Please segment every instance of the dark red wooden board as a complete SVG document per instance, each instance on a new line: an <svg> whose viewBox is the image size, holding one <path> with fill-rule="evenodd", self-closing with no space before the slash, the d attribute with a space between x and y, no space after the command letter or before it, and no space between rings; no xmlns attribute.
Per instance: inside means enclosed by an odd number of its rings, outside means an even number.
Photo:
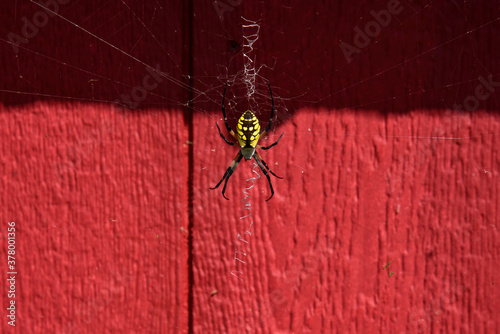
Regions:
<svg viewBox="0 0 500 334"><path fill-rule="evenodd" d="M402 11L348 63L340 48L341 42L353 43L356 29L373 21L371 12L389 7L387 1L338 3L293 1L253 3L225 0L214 2L67 2L52 19L15 54L7 34L21 31L24 15L30 20L41 8L28 0L9 4L0 18L1 79L0 84L1 165L1 226L6 241L7 222L16 221L17 310L16 329L6 324L7 284L2 285L2 332L41 333L492 333L500 332L498 208L499 204L499 113L500 49L494 39L499 33L500 16L496 1L430 3L402 2ZM273 171L285 179L272 178L275 194L268 203L269 187L260 169L253 173L254 163L242 161L228 184L226 202L219 189L212 190L238 151L219 138L216 121L225 133L221 110L223 83L230 81L225 105L231 126L248 106L242 76L236 76L244 67L242 17L260 22L259 38L253 54L260 67L254 111L265 127L271 108L266 82L272 83L277 120L262 144L271 144L284 131L280 144L261 154ZM112 102L140 86L150 72L149 65L168 75L132 110L121 108ZM2 274L7 275L7 247L1 242ZM477 100L478 108L455 108ZM483 79L495 82L481 89Z"/></svg>

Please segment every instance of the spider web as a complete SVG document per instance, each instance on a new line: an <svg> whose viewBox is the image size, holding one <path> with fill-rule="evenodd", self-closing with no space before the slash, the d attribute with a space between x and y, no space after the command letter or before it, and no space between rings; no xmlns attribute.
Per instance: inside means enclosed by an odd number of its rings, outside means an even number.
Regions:
<svg viewBox="0 0 500 334"><path fill-rule="evenodd" d="M172 16L176 11L159 3L148 4L147 9L132 1L118 1L121 11L113 13L109 9L117 7L108 3L87 11L81 19L78 14L80 2L63 1L57 7L26 1L16 3L10 25L4 28L0 40L4 47L9 71L4 75L17 78L3 81L0 90L7 104L30 97L34 100L43 98L85 102L97 102L121 105L133 109L153 109L190 106L195 112L208 113L214 120L220 120L220 107L224 83L229 82L227 98L228 116L232 125L239 118L240 110L252 109L263 115L262 120L269 114L270 102L266 86L267 82L271 83L275 100L278 125L288 119L295 111L311 107L329 106L338 109L368 109L401 110L410 98L423 108L439 100L441 105L430 105L448 112L447 116L455 120L465 111L474 111L478 109L498 109L498 88L485 100L474 99L474 91L481 80L496 82L500 80L499 69L495 62L497 55L485 52L474 38L497 27L500 20L495 2L450 1L446 3L407 1L401 2L402 12L391 17L391 22L360 48L355 45L356 27L362 30L374 20L372 12L379 12L387 7L387 2L383 1L371 4L361 3L356 11L360 13L358 22L335 22L321 13L332 10L312 5L309 9L314 12L310 18L303 17L301 40L309 40L308 47L296 50L293 44L298 38L294 30L276 26L262 18L262 14L249 14L249 20L237 13L245 7L238 1L227 2L215 1L213 9L221 21L219 31L201 29L203 37L219 42L219 49L208 50L211 54L221 52L220 44L226 48L224 58L214 67L203 67L205 60L194 55L194 63L202 70L191 77L175 49L180 43L164 43L159 30L182 31L183 19ZM443 77L426 78L429 69L422 68L422 76L404 86L394 87L393 91L369 93L363 97L351 98L382 81L390 74L413 67L420 67L425 57L442 56L439 52L453 45L459 51L448 62L450 68ZM369 58L385 51L378 48L398 36L400 30L415 31L424 39L434 29L442 29L439 19L446 22L446 17L461 18L456 29L440 30L430 45L416 43L412 54L392 56L385 64L372 63ZM68 62L63 49L46 50L42 43L59 36L50 35L50 25L58 25L67 30L67 35L85 35L91 43L81 62ZM123 72L139 81L148 73L159 73L162 82L168 82L179 88L177 92L164 92L161 85L147 92L147 96L143 98L136 92L141 101L132 104L121 101L120 96L131 95L135 87L128 81L122 80ZM264 52L260 45L269 42L259 39L263 28L270 35L290 40L289 49L274 53ZM120 55L120 73L108 73L102 52L112 52ZM40 65L55 69L45 73L61 78L61 87L44 86L44 76L38 73ZM274 9L283 11L291 17L299 16L302 9L296 1L285 5L272 4ZM93 27L88 23L101 20L122 21L119 29L105 32L106 23ZM360 77L350 71L359 63L370 64L371 73ZM32 23L39 19L35 15L44 7L49 17L46 24L38 28ZM82 86L67 93L63 83L78 77ZM236 36L225 28L229 19L239 24L241 35ZM186 94L190 90L188 78L194 81L192 100L186 99L179 100L179 91ZM335 33L330 36L314 35L319 28L326 25ZM281 53L300 60L301 68L290 68L291 60L282 57ZM157 49L160 56L143 54L151 45ZM358 50L347 57L345 47L346 43ZM329 64L333 58L334 68L324 68L317 63ZM218 150L224 145L211 140ZM245 47L254 55L245 57ZM26 27L35 26L36 32L30 32ZM27 42L11 37L12 32ZM135 31L133 38L125 38L131 31ZM338 89L327 91L322 87L333 87ZM441 100L435 96L444 93L445 97ZM245 38L243 30L252 30ZM445 137L459 138L452 134Z"/></svg>

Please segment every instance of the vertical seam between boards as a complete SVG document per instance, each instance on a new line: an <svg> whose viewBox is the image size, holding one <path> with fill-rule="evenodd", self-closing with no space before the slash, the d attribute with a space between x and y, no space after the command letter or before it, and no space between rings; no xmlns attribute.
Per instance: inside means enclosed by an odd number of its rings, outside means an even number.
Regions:
<svg viewBox="0 0 500 334"><path fill-rule="evenodd" d="M188 281L188 299L187 303L188 321L188 333L193 333L194 327L194 281L193 260L194 256L193 245L193 234L194 222L193 207L194 193L193 188L194 182L194 143L193 108L194 89L193 72L194 72L193 65L194 35L193 33L194 15L193 11L194 7L193 0L188 0L183 3L184 20L183 25L183 47L185 63L183 73L188 73L188 95L187 104L185 104L183 109L184 121L184 125L187 126L188 136L188 140L186 144L188 149L188 158L187 189L187 207L186 205L188 219L187 224L187 259Z"/></svg>

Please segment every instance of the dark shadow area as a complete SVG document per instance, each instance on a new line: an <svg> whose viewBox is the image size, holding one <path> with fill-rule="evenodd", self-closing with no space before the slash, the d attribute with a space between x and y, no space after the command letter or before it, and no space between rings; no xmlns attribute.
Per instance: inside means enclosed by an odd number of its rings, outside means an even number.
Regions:
<svg viewBox="0 0 500 334"><path fill-rule="evenodd" d="M384 112L405 112L413 110L500 110L500 48L496 40L500 32L500 16L496 1L453 2L395 1L364 1L315 4L297 1L252 4L233 2L217 6L212 3L194 4L193 40L188 40L185 30L186 7L179 1L162 4L154 2L111 2L55 0L44 2L49 11L30 1L7 2L0 16L0 51L2 55L0 91L0 102L8 106L47 100L117 104L131 110L138 110L183 108L187 106L191 81L193 86L192 110L199 112L219 110L224 83L229 80L231 87L227 97L233 108L243 111L248 108L243 72L245 45L244 18L258 21L259 32L250 55L257 68L255 99L266 119L270 110L270 101L266 87L267 82L271 82L279 110L278 117L281 122L300 108L354 109L377 110ZM186 71L188 49L192 50L193 78Z"/></svg>

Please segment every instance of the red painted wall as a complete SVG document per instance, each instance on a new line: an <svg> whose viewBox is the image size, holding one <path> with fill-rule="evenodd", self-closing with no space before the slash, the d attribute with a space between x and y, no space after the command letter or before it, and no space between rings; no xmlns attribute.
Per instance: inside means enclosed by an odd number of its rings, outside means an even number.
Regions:
<svg viewBox="0 0 500 334"><path fill-rule="evenodd" d="M0 145L2 304L2 332L46 333L499 333L499 204L500 62L498 5L495 1L431 3L381 1L340 3L295 1L258 3L222 1L189 3L62 1L49 13L27 0L5 5L0 18L0 125L4 131ZM219 189L212 190L238 151L219 138L215 122L224 130L221 109L224 82L230 81L225 104L231 126L249 105L266 127L271 108L266 82L272 83L277 122L261 144L271 144L284 131L280 144L261 154L272 170L285 179L272 178L275 195L268 203L269 187L261 171L252 172L253 163L242 161L228 183L226 202ZM254 101L248 103L243 75L245 43L242 17L260 21L259 37L252 52L259 70ZM16 223L15 298L8 297L8 221ZM385 9L392 11L362 46L358 30L373 27ZM16 327L9 326L6 309L12 299L16 302ZM350 62L342 51L347 44L358 47ZM10 32L25 38L15 49ZM40 25L35 32L22 29L35 21ZM119 107L115 100L134 108Z"/></svg>

